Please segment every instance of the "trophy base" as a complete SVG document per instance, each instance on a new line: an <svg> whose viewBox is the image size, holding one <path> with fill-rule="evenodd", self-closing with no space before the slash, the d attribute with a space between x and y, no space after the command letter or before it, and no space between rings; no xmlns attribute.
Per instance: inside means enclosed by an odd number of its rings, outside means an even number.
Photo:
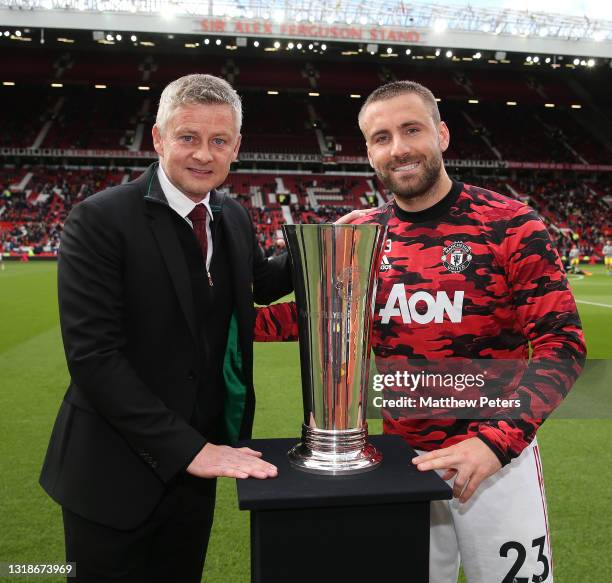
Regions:
<svg viewBox="0 0 612 583"><path fill-rule="evenodd" d="M349 475L362 473L376 469L382 460L382 455L374 446L367 442L367 429L338 431L313 429L303 426L303 440L288 452L288 459L292 466L301 471L322 475Z"/></svg>

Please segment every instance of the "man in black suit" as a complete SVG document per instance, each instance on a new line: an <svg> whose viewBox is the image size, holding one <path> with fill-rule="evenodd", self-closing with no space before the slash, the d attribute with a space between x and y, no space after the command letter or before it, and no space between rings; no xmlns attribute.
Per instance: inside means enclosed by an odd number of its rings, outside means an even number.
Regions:
<svg viewBox="0 0 612 583"><path fill-rule="evenodd" d="M192 75L175 80L163 91L152 136L160 160L135 181L100 192L76 206L65 225L58 270L61 327L71 382L60 408L41 475L41 486L63 507L67 560L75 562L78 582L200 582L213 514L216 477L267 478L276 476L276 468L260 458L260 452L227 446L251 435L255 401L252 380L254 301L267 304L292 290L286 255L267 260L255 240L253 225L244 207L214 189L223 183L239 151L242 110L239 96L225 81L208 75Z"/></svg>

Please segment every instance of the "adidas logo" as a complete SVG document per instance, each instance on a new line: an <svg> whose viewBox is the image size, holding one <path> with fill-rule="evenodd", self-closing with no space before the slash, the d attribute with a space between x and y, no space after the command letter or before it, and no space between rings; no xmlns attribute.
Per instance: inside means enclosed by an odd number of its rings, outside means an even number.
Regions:
<svg viewBox="0 0 612 583"><path fill-rule="evenodd" d="M388 260L386 255L383 255L382 262L381 261L380 271L382 272L390 270L392 266Z"/></svg>

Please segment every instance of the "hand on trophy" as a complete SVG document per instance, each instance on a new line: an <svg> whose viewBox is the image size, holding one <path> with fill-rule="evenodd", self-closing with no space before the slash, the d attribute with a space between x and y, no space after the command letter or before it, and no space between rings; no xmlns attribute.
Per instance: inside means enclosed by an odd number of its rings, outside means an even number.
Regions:
<svg viewBox="0 0 612 583"><path fill-rule="evenodd" d="M501 463L491 449L482 441L475 436L452 446L423 454L412 459L412 463L421 471L436 470L447 470L441 477L446 481L455 476L453 487L453 496L463 503L469 500L483 480L497 472L501 467Z"/></svg>
<svg viewBox="0 0 612 583"><path fill-rule="evenodd" d="M341 217L333 223L337 225L342 224L349 224L363 217L373 210L371 209L356 209Z"/></svg>
<svg viewBox="0 0 612 583"><path fill-rule="evenodd" d="M275 466L261 459L261 453L247 447L237 448L215 445L211 443L207 443L194 458L186 470L189 474L203 478L225 477L243 479L251 477L261 479L277 477L278 471Z"/></svg>

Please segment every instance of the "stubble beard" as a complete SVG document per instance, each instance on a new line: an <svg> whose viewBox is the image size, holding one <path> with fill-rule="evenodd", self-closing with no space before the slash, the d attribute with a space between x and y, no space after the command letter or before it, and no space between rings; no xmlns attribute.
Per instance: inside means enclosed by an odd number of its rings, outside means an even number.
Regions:
<svg viewBox="0 0 612 583"><path fill-rule="evenodd" d="M441 154L439 153L422 164L421 175L409 180L407 183L401 182L393 177L393 171L389 168L386 174L376 170L376 174L383 184L389 190L398 198L407 201L425 197L433 193L435 187L441 178L443 161ZM394 164L395 167L402 164Z"/></svg>

